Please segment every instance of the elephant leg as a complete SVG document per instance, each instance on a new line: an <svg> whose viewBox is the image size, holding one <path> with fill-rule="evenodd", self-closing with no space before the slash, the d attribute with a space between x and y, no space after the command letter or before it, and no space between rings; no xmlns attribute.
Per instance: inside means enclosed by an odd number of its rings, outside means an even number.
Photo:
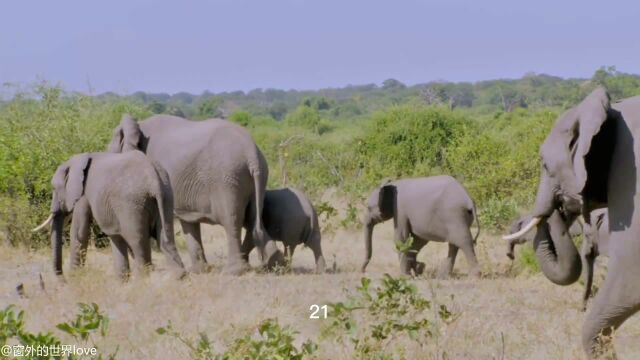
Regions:
<svg viewBox="0 0 640 360"><path fill-rule="evenodd" d="M312 251L314 255L316 266L316 273L320 274L325 272L326 266L324 257L322 253L321 244L321 236L319 232L316 232L311 239L308 245Z"/></svg>
<svg viewBox="0 0 640 360"><path fill-rule="evenodd" d="M415 252L411 251L413 249L409 249L409 251L399 253L400 265L400 271L402 275L411 275L411 271L415 266L416 256ZM394 240L398 243L405 243L409 235L405 227L397 226L394 233Z"/></svg>
<svg viewBox="0 0 640 360"><path fill-rule="evenodd" d="M89 204L86 198L82 197L76 204L73 211L70 233L71 242L70 247L70 263L72 268L84 266L86 258L86 254L89 242L90 228L92 217Z"/></svg>
<svg viewBox="0 0 640 360"><path fill-rule="evenodd" d="M448 246L448 253L447 257L440 270L437 277L440 279L445 279L449 277L452 273L455 262L459 249L456 245L449 243Z"/></svg>
<svg viewBox="0 0 640 360"><path fill-rule="evenodd" d="M245 233L245 237L242 243L241 247L242 257L244 261L248 263L249 261L249 256L251 252L254 248L255 246L252 235L252 230L251 232L250 227Z"/></svg>
<svg viewBox="0 0 640 360"><path fill-rule="evenodd" d="M144 240L143 238L137 237L131 238L128 243L134 258L135 266L135 270L136 276L141 275L147 275L152 266L151 255L151 247L149 239Z"/></svg>
<svg viewBox="0 0 640 360"><path fill-rule="evenodd" d="M200 223L193 223L180 220L181 226L185 235L186 240L191 259L192 265L190 270L195 273L207 272L207 263L201 238L201 232Z"/></svg>
<svg viewBox="0 0 640 360"><path fill-rule="evenodd" d="M248 263L244 259L243 253L241 249L241 243L240 239L241 233L241 223L233 221L229 221L223 224L226 233L228 248L228 252L227 262L223 271L224 274L229 275L240 275L249 269Z"/></svg>
<svg viewBox="0 0 640 360"><path fill-rule="evenodd" d="M130 272L128 256L128 252L129 248L125 241L121 236L117 235L110 236L112 247L112 251L114 258L114 263L116 272L122 280L126 280L129 278Z"/></svg>
<svg viewBox="0 0 640 360"><path fill-rule="evenodd" d="M594 271L594 264L596 256L595 252L593 248L589 246L588 247L583 245L583 260L585 276L585 284L583 296L583 306L582 310L585 311L587 306L588 300L591 295L593 279Z"/></svg>
<svg viewBox="0 0 640 360"><path fill-rule="evenodd" d="M478 279L481 275L481 273L475 252L475 251L471 241L470 243L466 244L460 248L463 252L469 266L469 275Z"/></svg>
<svg viewBox="0 0 640 360"><path fill-rule="evenodd" d="M284 255L286 260L289 265L291 264L293 255L297 246L296 244L285 245L285 253Z"/></svg>
<svg viewBox="0 0 640 360"><path fill-rule="evenodd" d="M611 259L609 265L607 276L601 288L596 295L583 324L582 337L583 348L589 357L597 357L603 353L612 350L612 346L610 336L613 330L618 328L628 318L640 310L640 289L638 285L637 277L640 272L640 265L637 260L637 251L628 251L623 254Z"/></svg>
<svg viewBox="0 0 640 360"><path fill-rule="evenodd" d="M469 275L473 277L479 278L481 274L474 248L473 238L469 229L469 225L465 223L461 223L451 227L449 231L450 236L448 240L450 244L457 246L464 254L469 266Z"/></svg>

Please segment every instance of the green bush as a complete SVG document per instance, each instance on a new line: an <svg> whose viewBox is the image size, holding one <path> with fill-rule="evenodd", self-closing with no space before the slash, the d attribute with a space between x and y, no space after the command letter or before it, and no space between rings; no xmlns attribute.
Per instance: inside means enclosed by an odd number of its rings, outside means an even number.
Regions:
<svg viewBox="0 0 640 360"><path fill-rule="evenodd" d="M143 105L121 100L103 102L99 99L81 95L65 93L61 88L41 84L31 93L18 94L14 99L3 106L0 112L0 205L0 230L4 229L5 234L13 244L23 244L35 247L45 243L44 235L40 234L31 235L30 229L46 218L50 206L51 192L50 180L56 168L74 154L84 152L105 150L109 142L113 128L120 122L123 113L130 113L139 118L143 118L151 114Z"/></svg>
<svg viewBox="0 0 640 360"><path fill-rule="evenodd" d="M370 186L374 186L383 178L395 178L411 176L425 176L439 174L443 168L445 155L449 146L459 137L463 135L469 122L466 118L455 112L443 107L409 106L397 106L374 114L370 125L363 137L358 141L357 145L360 164Z"/></svg>
<svg viewBox="0 0 640 360"><path fill-rule="evenodd" d="M418 343L424 343L433 337L438 336L444 327L455 320L456 316L450 312L446 305L442 304L435 307L432 301L425 299L418 291L416 287L404 278L394 278L388 274L385 274L380 285L372 288L371 280L363 277L355 294L349 294L345 302L329 303L329 316L322 330L321 335L326 338L331 338L341 343L348 342L353 346L354 354L353 358L360 359L380 358L385 359L393 359L389 350L401 337L405 336Z"/></svg>

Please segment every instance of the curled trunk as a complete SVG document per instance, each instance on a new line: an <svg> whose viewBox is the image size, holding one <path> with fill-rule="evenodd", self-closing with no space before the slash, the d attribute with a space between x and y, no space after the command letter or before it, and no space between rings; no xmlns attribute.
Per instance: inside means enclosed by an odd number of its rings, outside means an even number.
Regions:
<svg viewBox="0 0 640 360"><path fill-rule="evenodd" d="M558 211L554 211L549 218L538 225L537 232L534 239L534 245L535 253L541 268L546 277L552 282L558 285L569 285L574 283L580 278L582 265L580 255L568 231L568 227L560 215Z"/></svg>

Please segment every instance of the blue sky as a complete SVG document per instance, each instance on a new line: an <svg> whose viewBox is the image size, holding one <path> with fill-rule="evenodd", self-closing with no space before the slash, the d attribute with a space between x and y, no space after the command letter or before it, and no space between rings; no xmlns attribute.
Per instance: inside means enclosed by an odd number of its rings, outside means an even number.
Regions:
<svg viewBox="0 0 640 360"><path fill-rule="evenodd" d="M255 88L308 89L380 82L390 77L411 84L434 80L469 81L520 76L529 71L569 77L589 77L600 65L615 65L620 71L640 73L640 1L518 1L476 0L422 1L331 0L315 1L273 0L165 1L125 0L95 1L7 0L0 3L0 83L11 82L25 84L41 79L60 83L67 89L85 91L90 87L96 92L113 91L126 94L139 90L155 92L249 90Z"/></svg>

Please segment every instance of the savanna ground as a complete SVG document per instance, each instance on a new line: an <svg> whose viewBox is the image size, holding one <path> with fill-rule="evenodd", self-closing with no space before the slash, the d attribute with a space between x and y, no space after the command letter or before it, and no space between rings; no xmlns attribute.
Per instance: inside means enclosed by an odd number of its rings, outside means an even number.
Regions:
<svg viewBox="0 0 640 360"><path fill-rule="evenodd" d="M330 272L323 275L313 274L313 255L309 249L299 249L294 256L291 272L279 275L251 272L239 277L224 276L220 274L226 251L226 240L220 227L204 226L203 237L208 258L214 269L208 274L191 275L183 281L171 280L165 270L165 262L161 253L153 253L156 270L148 277L123 284L114 276L110 249L89 248L86 268L72 273L66 270L66 283L59 282L52 273L50 255L46 250L30 251L4 246L0 252L0 306L12 304L26 312L26 326L31 332L50 331L59 323L70 320L76 315L78 302L96 303L111 320L107 336L95 338L95 343L103 353L117 352L118 359L178 359L193 356L188 347L176 338L158 334L155 330L170 323L185 339L196 338L204 332L211 340L214 351L223 351L233 339L256 333L257 326L265 319L274 318L281 325L299 331L293 343L297 346L309 339L319 346L310 358L329 359L347 359L357 356L350 341L341 344L320 334L328 319L310 319L310 305L346 301L346 290L354 291L363 275L359 270L363 256L363 244L360 229L338 230L324 236L323 247ZM538 273L533 273L522 263L513 264L505 255L505 245L498 235L485 232L479 238L476 250L483 272L483 279L466 278L467 266L464 256L459 255L453 279L435 280L434 272L446 255L447 245L440 243L429 243L418 256L428 264L425 276L409 281L417 286L418 292L433 303L445 305L455 318L449 323L439 325L432 335L415 342L403 334L381 345L386 352L410 359L581 359L580 330L584 313L580 311L582 284L565 287L555 286ZM366 275L376 282L385 273L398 275L397 255L393 242L392 224L388 222L377 227L374 237L374 254ZM614 342L620 359L632 359L640 357L640 317L631 318L615 335ZM58 331L53 331L66 343L73 344L75 340ZM189 263L183 239L179 235L182 258ZM15 287L20 283L24 284L26 297L19 297ZM45 288L40 287L39 273L43 276ZM250 261L257 266L255 251ZM603 275L597 275L598 284Z"/></svg>
<svg viewBox="0 0 640 360"><path fill-rule="evenodd" d="M65 344L96 345L105 358L117 351L117 359L210 359L304 357L324 359L360 358L457 359L581 358L580 331L584 315L581 311L582 284L556 287L539 272L530 244L519 249L514 264L505 256L506 247L499 236L513 219L528 212L535 198L539 174L538 149L560 113L583 99L596 85L606 86L614 100L640 94L640 75L620 73L611 67L598 69L591 79L564 79L542 74L529 74L518 80L497 80L472 83L432 83L407 86L392 78L382 83L312 91L286 91L271 89L214 94L87 94L68 91L44 82L21 88L8 85L9 99L0 94L0 344L16 342L53 341L51 337L25 335L49 332ZM142 120L156 113L167 113L198 120L222 116L247 128L269 162L269 188L293 186L307 193L318 211L323 229L323 251L331 272L315 276L312 252L299 248L293 258L292 271L277 275L254 271L236 278L220 275L226 252L226 241L220 228L203 226L204 242L212 272L172 281L165 270L163 254L153 253L157 270L148 277L123 284L113 276L111 250L90 248L86 269L65 273L66 283L56 280L51 269L48 232L34 234L30 230L50 214L51 177L58 165L76 153L104 150L124 112ZM446 244L430 243L418 257L428 265L426 275L417 279L399 279L399 265L390 222L375 229L373 258L365 275L359 272L365 249L357 218L365 198L383 179L434 175L449 174L464 184L476 204L483 229L476 250L484 275L480 280L467 278L465 257L459 254L453 279L440 281L433 276L448 252ZM615 335L614 342L620 358L640 358L640 316L634 316ZM103 337L96 327L98 314L89 310L78 321L79 303L95 303L110 322ZM329 319L309 319L312 304L328 305ZM8 315L24 310L24 328L16 335L16 323L10 323ZM190 264L182 235L177 236L184 263ZM603 268L597 269L596 285L602 282ZM23 284L25 297L18 296L16 285ZM367 290L363 276L374 280ZM308 339L318 346L303 346Z"/></svg>

